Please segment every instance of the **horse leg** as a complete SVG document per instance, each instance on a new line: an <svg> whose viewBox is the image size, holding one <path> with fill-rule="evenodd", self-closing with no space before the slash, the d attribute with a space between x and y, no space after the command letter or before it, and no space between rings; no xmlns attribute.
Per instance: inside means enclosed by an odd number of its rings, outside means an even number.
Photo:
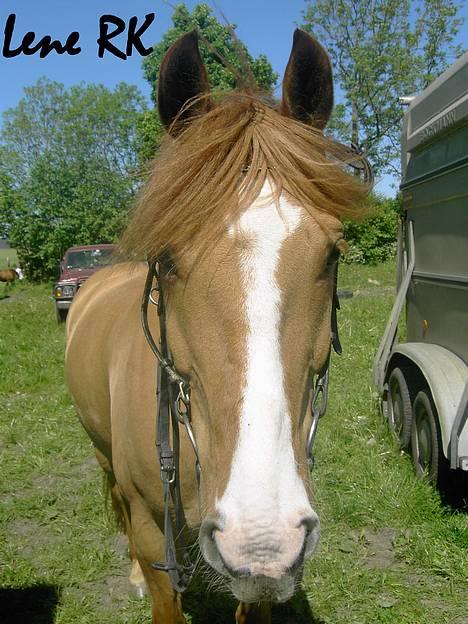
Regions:
<svg viewBox="0 0 468 624"><path fill-rule="evenodd" d="M256 604L240 602L236 611L236 624L271 624L271 604L265 602Z"/></svg>
<svg viewBox="0 0 468 624"><path fill-rule="evenodd" d="M107 475L114 510L118 524L123 525L129 540L129 553L132 560L132 569L129 580L139 594L148 588L152 601L153 624L187 624L183 614L180 595L173 588L167 573L154 570L150 565L157 561L163 561L165 557L165 546L164 535L154 521L153 516L142 500L136 497L129 507L123 496L115 478L110 462L100 451L96 449L96 456L99 463Z"/></svg>
<svg viewBox="0 0 468 624"><path fill-rule="evenodd" d="M112 488L111 493L113 507L116 513L117 518L123 518L124 524L124 529L128 539L128 551L132 566L129 577L129 581L137 597L142 598L147 592L147 588L144 576L136 555L133 537L133 533L131 521L128 508L121 494L119 487L116 483Z"/></svg>
<svg viewBox="0 0 468 624"><path fill-rule="evenodd" d="M133 538L131 522L128 508L117 485L113 471L109 461L98 449L95 449L96 456L100 465L106 474L108 486L110 490L112 504L117 524L122 531L127 535L128 541L128 552L132 565L129 581L132 586L137 597L141 598L145 595L147 590L145 580L135 553L135 549L133 543Z"/></svg>
<svg viewBox="0 0 468 624"><path fill-rule="evenodd" d="M154 521L152 514L142 501L131 505L132 532L135 551L137 557L152 599L152 624L187 624L183 614L180 594L175 591L166 572L157 571L152 568L151 564L165 560L165 546L164 535Z"/></svg>

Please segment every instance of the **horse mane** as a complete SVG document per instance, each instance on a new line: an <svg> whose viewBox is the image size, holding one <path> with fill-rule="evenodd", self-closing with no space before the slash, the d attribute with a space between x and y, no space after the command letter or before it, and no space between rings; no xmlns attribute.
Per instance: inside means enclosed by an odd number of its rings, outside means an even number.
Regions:
<svg viewBox="0 0 468 624"><path fill-rule="evenodd" d="M345 163L349 162L350 152L314 128L282 115L258 96L235 92L219 96L211 110L191 120L175 138L167 135L153 164L150 177L139 198L121 242L122 253L133 259L154 258L168 252L183 253L190 248L199 248L217 240L221 234L258 196L268 177L277 199L284 192L289 199L311 212L316 209L340 218L356 216L361 211L368 188L346 171Z"/></svg>

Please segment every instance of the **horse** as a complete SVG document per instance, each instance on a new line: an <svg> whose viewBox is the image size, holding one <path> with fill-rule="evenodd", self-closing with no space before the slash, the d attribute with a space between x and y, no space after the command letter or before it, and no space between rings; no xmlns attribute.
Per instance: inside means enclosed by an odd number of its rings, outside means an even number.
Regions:
<svg viewBox="0 0 468 624"><path fill-rule="evenodd" d="M18 275L15 269L7 268L9 269L0 270L0 282L5 282L7 285L12 283L17 279Z"/></svg>
<svg viewBox="0 0 468 624"><path fill-rule="evenodd" d="M178 39L167 52L160 69L157 98L160 118L168 133L120 243L128 260L100 270L78 291L67 322L66 379L77 413L95 448L97 458L108 477L114 509L126 528L132 565L130 581L141 594L147 588L152 598L152 624L183 624L181 595L195 566L203 568L238 600L237 623L270 622L270 605L291 599L300 581L305 561L315 552L321 527L314 505L306 450L313 440L309 406L316 401L311 382L328 369L333 323L336 264L344 244L341 217L355 214L365 195L362 184L346 171L340 148L322 133L333 107L333 84L330 60L321 45L304 31L295 31L279 106L248 89L212 95L194 31Z"/></svg>
<svg viewBox="0 0 468 624"><path fill-rule="evenodd" d="M0 270L0 282L5 282L5 287L4 292L5 296L10 287L14 284L16 279L22 280L24 277L21 270L18 266L16 269L7 268L7 269Z"/></svg>

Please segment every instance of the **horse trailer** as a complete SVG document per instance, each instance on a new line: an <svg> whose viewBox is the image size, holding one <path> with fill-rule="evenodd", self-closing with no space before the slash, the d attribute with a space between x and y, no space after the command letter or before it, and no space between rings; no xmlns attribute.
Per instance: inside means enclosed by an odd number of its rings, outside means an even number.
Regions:
<svg viewBox="0 0 468 624"><path fill-rule="evenodd" d="M383 412L403 449L410 449L417 475L426 474L434 482L438 482L445 469L468 471L468 95L468 52L410 103L404 118L402 137L402 179L401 188L404 211L399 223L396 299L374 362L374 379L382 400ZM406 324L400 320L402 308L406 306Z"/></svg>

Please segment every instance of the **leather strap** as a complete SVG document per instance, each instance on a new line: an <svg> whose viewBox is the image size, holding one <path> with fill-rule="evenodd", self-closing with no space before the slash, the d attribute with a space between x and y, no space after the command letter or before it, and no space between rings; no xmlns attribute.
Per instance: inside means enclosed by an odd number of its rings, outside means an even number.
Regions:
<svg viewBox="0 0 468 624"><path fill-rule="evenodd" d="M335 267L332 302L331 319L331 346L324 366L318 374L312 394L311 403L311 408L312 420L306 443L306 456L309 467L312 471L315 461L313 451L313 447L318 426L319 419L325 414L328 404L329 368L332 348L338 355L342 355L342 348L339 337L339 333L337 319L337 312L340 308L339 298L337 293L338 271L338 260Z"/></svg>
<svg viewBox="0 0 468 624"><path fill-rule="evenodd" d="M180 490L179 467L180 442L179 431L179 422L190 423L189 387L185 379L178 374L171 360L167 340L165 306L163 284L158 270L164 270L164 266L159 262L150 264L147 275L141 309L142 326L150 347L158 359L157 376L157 396L156 447L160 465L160 474L163 485L165 509L164 513L165 563L152 563L154 569L167 572L175 591L182 593L187 589L192 577L194 567L190 560L189 551L184 538L184 533L187 526ZM149 328L147 313L155 277L157 281L156 290L160 292L157 303L160 328L160 349L156 345ZM171 503L174 510L175 536L170 512ZM181 400L185 401L186 412L182 413L179 406ZM196 450L197 476L199 473L198 451ZM195 444L190 427L190 441ZM183 563L178 563L178 554Z"/></svg>

